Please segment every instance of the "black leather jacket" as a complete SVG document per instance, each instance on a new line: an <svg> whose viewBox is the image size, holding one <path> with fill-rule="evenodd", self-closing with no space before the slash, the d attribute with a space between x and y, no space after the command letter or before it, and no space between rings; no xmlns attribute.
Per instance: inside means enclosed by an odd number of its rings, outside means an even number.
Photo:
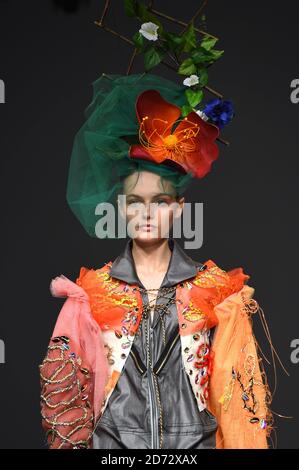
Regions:
<svg viewBox="0 0 299 470"><path fill-rule="evenodd" d="M96 427L93 438L93 447L99 449L192 449L215 448L217 423L216 418L207 410L199 411L193 391L182 361L178 322L174 290L163 299L157 298L157 304L168 302L168 310L163 315L155 308L152 325L150 316L142 320L139 331L135 336L131 351L102 416ZM184 280L194 277L203 264L192 260L174 239L169 239L169 245L172 252L168 270L160 287L174 286ZM121 255L116 258L110 269L110 275L115 278L144 287L137 275L131 251L132 243L130 239ZM149 353L154 374L149 366L147 355L146 330L149 338ZM163 439L161 444L160 413L162 417L163 431ZM147 300L147 293L142 293L143 303ZM161 315L164 322L164 334L161 319Z"/></svg>

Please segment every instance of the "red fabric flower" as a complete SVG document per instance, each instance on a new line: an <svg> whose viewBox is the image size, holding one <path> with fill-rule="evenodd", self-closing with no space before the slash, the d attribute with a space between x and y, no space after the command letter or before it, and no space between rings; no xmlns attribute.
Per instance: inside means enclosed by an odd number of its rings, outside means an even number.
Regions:
<svg viewBox="0 0 299 470"><path fill-rule="evenodd" d="M139 136L140 144L131 145L129 152L130 157L149 160L159 164L166 160L170 160L179 166L183 172L192 173L194 177L201 178L205 176L211 169L212 162L218 158L219 150L214 140L219 136L219 128L215 125L205 121L195 112L191 112L184 118L180 118L181 114L181 108L164 100L159 92L155 90L146 90L139 95L136 102L136 113L140 125L139 132Z"/></svg>

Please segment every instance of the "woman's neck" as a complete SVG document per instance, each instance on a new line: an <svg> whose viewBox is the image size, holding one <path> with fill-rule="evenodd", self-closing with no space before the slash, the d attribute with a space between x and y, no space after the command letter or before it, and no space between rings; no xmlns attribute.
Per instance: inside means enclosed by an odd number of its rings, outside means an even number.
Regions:
<svg viewBox="0 0 299 470"><path fill-rule="evenodd" d="M138 240L133 239L132 248L132 254L137 271L149 274L153 273L162 272L166 272L170 261L171 255L171 250L169 247L168 239L154 240L150 243L141 244Z"/></svg>

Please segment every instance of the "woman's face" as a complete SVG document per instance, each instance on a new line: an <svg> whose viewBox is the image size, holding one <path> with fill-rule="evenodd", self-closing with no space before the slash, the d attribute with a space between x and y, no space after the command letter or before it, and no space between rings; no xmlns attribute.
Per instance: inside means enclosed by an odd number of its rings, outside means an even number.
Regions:
<svg viewBox="0 0 299 470"><path fill-rule="evenodd" d="M164 179L162 187L160 175L147 171L141 171L140 173L136 172L129 176L124 181L124 188L123 192L125 196L124 200L119 205L122 216L126 218L128 235L140 241L148 241L156 239L168 238L173 222L174 218L180 217L183 209L184 202L184 198L177 200L174 188L170 181Z"/></svg>

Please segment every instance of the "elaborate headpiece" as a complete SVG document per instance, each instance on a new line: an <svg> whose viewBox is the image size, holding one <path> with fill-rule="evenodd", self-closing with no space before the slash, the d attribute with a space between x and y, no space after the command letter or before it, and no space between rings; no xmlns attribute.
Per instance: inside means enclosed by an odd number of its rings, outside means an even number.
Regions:
<svg viewBox="0 0 299 470"><path fill-rule="evenodd" d="M135 0L125 0L124 4L127 15L138 19L140 28L131 41L104 24L110 4L107 0L102 17L96 24L132 44L134 49L126 75L102 74L93 84L93 99L85 111L86 121L75 137L68 176L67 199L69 206L90 236L95 236L95 226L98 218L94 211L100 202L115 202L117 195L121 192L124 178L135 171L147 170L152 171L173 182L178 194L182 193L194 178L203 178L211 169L212 163L218 158L219 152L217 141L227 144L219 135L223 126L231 120L234 114L231 102L222 99L222 95L208 86L208 69L225 51L213 49L218 39L206 31L205 17L199 9L188 24L154 10L152 1L146 6ZM164 64L180 75L180 84L150 72L157 64ZM185 26L178 35L165 30L157 16ZM145 72L136 74L130 73L136 54L144 54ZM205 91L218 97L202 104ZM200 30L194 26L196 17L200 17ZM166 62L167 57L173 60L175 67Z"/></svg>

